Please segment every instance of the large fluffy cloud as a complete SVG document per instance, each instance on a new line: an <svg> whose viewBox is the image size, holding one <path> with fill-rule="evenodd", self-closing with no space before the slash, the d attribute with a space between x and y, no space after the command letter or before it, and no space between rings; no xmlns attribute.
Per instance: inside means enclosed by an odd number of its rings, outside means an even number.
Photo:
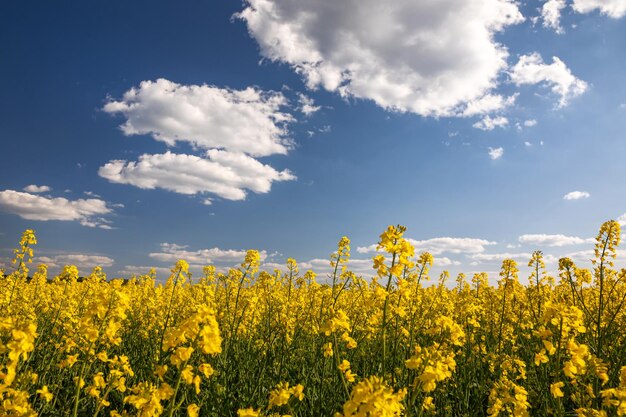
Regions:
<svg viewBox="0 0 626 417"><path fill-rule="evenodd" d="M551 87L552 92L559 96L558 106L561 107L567 105L569 100L584 93L588 88L587 83L575 77L567 66L557 57L553 57L553 64L546 64L538 53L529 54L521 56L518 62L512 69L510 75L512 80L516 85L533 84L544 84Z"/></svg>
<svg viewBox="0 0 626 417"><path fill-rule="evenodd" d="M483 1L447 0L442 1L402 0L387 2L372 0L319 1L267 0L246 0L247 6L238 16L246 22L250 33L260 45L262 55L268 59L287 63L303 76L310 88L321 86L330 91L336 91L343 95L374 100L381 107L431 116L463 114L469 103L483 99L497 83L497 77L506 66L507 49L494 40L494 35L508 26L522 22L523 18L514 0L487 0Z"/></svg>
<svg viewBox="0 0 626 417"><path fill-rule="evenodd" d="M138 162L115 160L106 164L99 169L99 175L112 182L132 185L146 189L160 188L183 194L211 193L229 200L243 200L246 196L246 190L250 190L256 193L265 193L269 192L274 181L286 181L295 179L294 175L287 170L279 171L243 153L236 153L213 149L208 151L206 159L193 155L168 153L160 154L145 154L140 157Z"/></svg>
<svg viewBox="0 0 626 417"><path fill-rule="evenodd" d="M276 154L286 154L293 144L287 136L287 123L294 120L290 114L281 110L286 104L286 98L280 93L264 92L251 87L243 90L233 90L204 85L182 85L163 79L154 82L145 81L137 88L129 90L120 101L109 101L104 108L106 112L123 114L127 121L120 127L126 135L149 134L155 139L171 146L179 142L188 142L200 155L167 153L159 154L143 154L138 161L113 160L100 167L98 175L112 182L132 185L145 189L160 188L184 194L210 193L229 200L244 200L248 190L258 193L269 193L273 182L293 180L297 178L288 170L278 171L254 158ZM313 102L309 100L304 104L308 113L314 112ZM212 202L211 198L204 198L205 204Z"/></svg>
<svg viewBox="0 0 626 417"><path fill-rule="evenodd" d="M112 213L112 209L108 207L106 202L100 199L95 198L72 200L60 197L56 198L48 197L22 192L11 190L0 191L0 209L7 212L15 214L27 220L47 221L51 220L72 221L79 221L82 225L90 227L98 227L107 229L111 228L108 221L100 217L100 216Z"/></svg>
<svg viewBox="0 0 626 417"><path fill-rule="evenodd" d="M292 120L292 116L280 110L286 103L285 97L280 93L266 92L250 87L243 90L234 90L205 85L181 85L162 78L155 81L143 81L138 88L133 88L126 92L120 101L111 100L104 107L105 112L123 115L127 120L120 126L125 135L150 134L155 139L173 147L178 141L188 142L196 147L205 149L218 148L236 152L244 152L253 156L265 156L275 154L286 154L291 143L284 124Z"/></svg>

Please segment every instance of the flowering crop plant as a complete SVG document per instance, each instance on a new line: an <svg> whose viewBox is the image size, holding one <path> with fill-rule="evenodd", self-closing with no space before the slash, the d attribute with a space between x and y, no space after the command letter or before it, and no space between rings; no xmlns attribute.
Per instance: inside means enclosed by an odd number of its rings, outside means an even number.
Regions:
<svg viewBox="0 0 626 417"><path fill-rule="evenodd" d="M66 266L58 276L49 278L45 264L30 271L36 239L33 230L26 230L16 250L13 271L0 274L0 416L190 416L337 416L626 416L626 269L617 270L614 265L621 234L618 222L608 220L600 229L590 270L576 265L568 257L558 260L559 277L548 276L541 252L534 252L528 264L534 272L522 283L515 260L504 259L496 286L491 286L484 272L467 279L462 273L448 286L445 273L436 283L428 284L433 255L415 252L402 226L390 226L379 236L378 253L372 261L376 277L366 280L350 271L350 240L343 236L331 257L332 275L319 282L312 270L301 274L295 259L287 260L287 272L260 272L260 253L251 249L239 267L219 274L213 266L205 266L202 278L192 280L187 262L179 260L165 283L157 282L153 273L128 279L108 279L100 267L81 279L75 266Z"/></svg>

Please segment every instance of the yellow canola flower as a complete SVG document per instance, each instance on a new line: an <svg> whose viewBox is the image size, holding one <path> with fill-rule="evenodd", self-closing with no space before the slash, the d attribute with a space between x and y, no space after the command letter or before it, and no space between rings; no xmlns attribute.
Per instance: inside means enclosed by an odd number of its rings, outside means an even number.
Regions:
<svg viewBox="0 0 626 417"><path fill-rule="evenodd" d="M182 365L185 362L189 360L194 350L194 347L178 347L170 358L170 361L173 365L178 366Z"/></svg>
<svg viewBox="0 0 626 417"><path fill-rule="evenodd" d="M555 382L557 383L552 383L550 386L550 391L553 397L555 398L559 398L564 396L564 392L560 389L564 387L564 383L562 382Z"/></svg>
<svg viewBox="0 0 626 417"><path fill-rule="evenodd" d="M301 401L304 399L304 395L303 390L304 392L304 386L300 384L298 384L293 387L292 388L291 392L294 397L300 401Z"/></svg>
<svg viewBox="0 0 626 417"><path fill-rule="evenodd" d="M258 410L254 410L251 406L250 408L242 409L238 409L237 412L237 416L240 417L259 417L259 415L260 415Z"/></svg>
<svg viewBox="0 0 626 417"><path fill-rule="evenodd" d="M187 411L188 417L198 417L200 408L199 406L193 403L187 407Z"/></svg>
<svg viewBox="0 0 626 417"><path fill-rule="evenodd" d="M353 388L349 399L343 406L343 413L335 413L335 417L394 417L401 416L404 410L403 400L406 395L405 389L396 392L385 383L383 379L376 376L372 376L357 383Z"/></svg>
<svg viewBox="0 0 626 417"><path fill-rule="evenodd" d="M271 408L275 406L281 406L287 404L292 394L291 390L289 388L289 382L283 382L278 384L276 388L270 392L269 399L269 403L268 408Z"/></svg>
<svg viewBox="0 0 626 417"><path fill-rule="evenodd" d="M54 398L52 397L54 397L52 393L50 393L47 386L43 386L42 388L37 390L36 393L43 399L48 403Z"/></svg>
<svg viewBox="0 0 626 417"><path fill-rule="evenodd" d="M198 367L198 371L203 374L206 378L208 378L214 374L214 370L210 364L204 363Z"/></svg>
<svg viewBox="0 0 626 417"><path fill-rule="evenodd" d="M324 357L332 357L333 355L333 346L331 342L325 343L322 349Z"/></svg>

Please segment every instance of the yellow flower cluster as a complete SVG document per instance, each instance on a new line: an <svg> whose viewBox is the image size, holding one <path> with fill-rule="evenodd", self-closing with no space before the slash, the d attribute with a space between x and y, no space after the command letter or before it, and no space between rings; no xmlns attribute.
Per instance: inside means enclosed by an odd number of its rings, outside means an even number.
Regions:
<svg viewBox="0 0 626 417"><path fill-rule="evenodd" d="M331 276L318 278L314 271L302 271L295 259L289 258L284 268L264 272L259 251L249 250L239 266L224 270L207 264L199 277L193 277L188 262L177 261L167 279L159 282L154 271L127 279L108 279L101 267L85 275L73 265L65 265L57 276L49 277L46 265L28 269L37 240L31 229L20 238L12 273L0 274L0 416L50 416L54 417L205 416L271 417L300 416L505 416L626 416L626 269L615 269L621 230L618 222L605 222L597 236L593 262L588 269L566 258L550 265L539 250L531 254L527 284L520 284L518 262L506 258L497 277L482 273L452 277L445 271L430 285L430 271L434 264L432 253L416 253L402 226L389 226L380 236L377 255L373 257L374 279L364 279L351 272L350 239L342 237L331 257ZM549 275L545 264L558 269L557 280Z"/></svg>
<svg viewBox="0 0 626 417"><path fill-rule="evenodd" d="M343 406L343 413L336 413L334 417L394 417L402 415L404 409L403 400L406 394L406 390L401 390L397 393L380 378L376 376L371 376L361 381L354 386L348 400Z"/></svg>

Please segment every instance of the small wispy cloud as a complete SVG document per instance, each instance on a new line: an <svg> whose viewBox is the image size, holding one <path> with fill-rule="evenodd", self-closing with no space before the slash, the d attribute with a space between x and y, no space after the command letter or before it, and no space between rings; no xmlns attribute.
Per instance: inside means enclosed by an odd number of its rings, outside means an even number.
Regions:
<svg viewBox="0 0 626 417"><path fill-rule="evenodd" d="M564 195L563 198L565 200L574 200L585 199L590 197L589 193L585 191L573 191Z"/></svg>
<svg viewBox="0 0 626 417"><path fill-rule="evenodd" d="M23 188L24 191L31 193L42 193L51 191L51 187L44 185L40 186L32 184Z"/></svg>
<svg viewBox="0 0 626 417"><path fill-rule="evenodd" d="M504 150L502 147L494 148L489 147L489 149L488 154L491 159L494 160L500 159L503 155L504 154Z"/></svg>
<svg viewBox="0 0 626 417"><path fill-rule="evenodd" d="M316 106L314 100L304 94L298 93L298 99L299 105L298 110L306 116L309 116L320 110L321 106Z"/></svg>
<svg viewBox="0 0 626 417"><path fill-rule="evenodd" d="M472 125L475 128L482 130L489 131L495 129L497 126L502 128L508 125L509 122L507 118L503 116L490 117L489 114L482 119Z"/></svg>
<svg viewBox="0 0 626 417"><path fill-rule="evenodd" d="M553 247L557 247L590 243L594 243L596 239L590 238L586 238L586 239L574 236L568 236L560 234L527 234L519 236L518 240L519 242L524 244L539 245Z"/></svg>
<svg viewBox="0 0 626 417"><path fill-rule="evenodd" d="M531 127L536 126L538 122L534 119L528 119L530 120L525 120L523 124L524 124L525 127Z"/></svg>

